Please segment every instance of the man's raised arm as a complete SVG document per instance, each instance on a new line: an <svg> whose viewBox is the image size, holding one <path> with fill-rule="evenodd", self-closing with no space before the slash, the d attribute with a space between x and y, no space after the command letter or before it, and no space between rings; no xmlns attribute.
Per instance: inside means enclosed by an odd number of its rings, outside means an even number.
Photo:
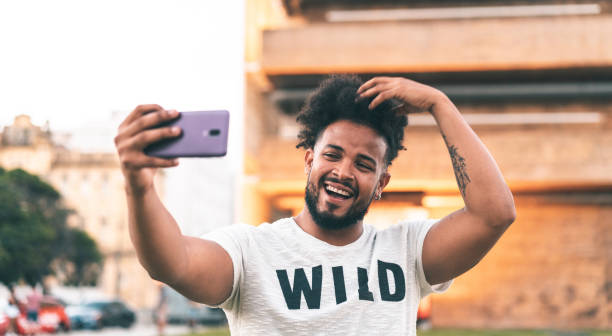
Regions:
<svg viewBox="0 0 612 336"><path fill-rule="evenodd" d="M152 278L166 283L193 300L208 304L216 304L225 300L231 294L233 279L233 268L231 259L224 249L214 242L182 235L176 222L160 200L155 190L153 180L157 168L178 166L178 160L151 157L144 154L143 149L150 144L165 138L171 138L180 135L181 129L167 127L155 129L151 127L178 117L178 112L165 110L158 105L140 105L129 114L120 126L115 141L125 181L130 236L140 261Z"/></svg>
<svg viewBox="0 0 612 336"><path fill-rule="evenodd" d="M477 264L492 247L507 228L514 221L516 214L512 194L494 160L484 145L463 118L452 102L440 91L428 86L403 78L377 77L365 83L358 91L362 97L375 97L370 106L372 108L387 99L394 98L402 100L406 103L409 110L418 111L429 111L435 119L448 149L458 186L465 203L465 207L447 216L434 225L425 238L422 257L425 276L430 284L438 284L449 280L465 272Z"/></svg>

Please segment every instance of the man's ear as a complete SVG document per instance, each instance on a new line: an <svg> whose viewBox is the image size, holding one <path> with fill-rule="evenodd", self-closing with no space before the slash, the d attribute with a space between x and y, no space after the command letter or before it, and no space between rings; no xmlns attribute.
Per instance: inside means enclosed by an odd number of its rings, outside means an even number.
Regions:
<svg viewBox="0 0 612 336"><path fill-rule="evenodd" d="M379 179L377 194L381 194L383 190L389 182L390 181L391 175L386 169L382 174Z"/></svg>
<svg viewBox="0 0 612 336"><path fill-rule="evenodd" d="M304 168L304 173L308 175L309 174L312 167L312 165L314 157L314 153L313 149L308 149L305 151L305 155L304 159L305 163Z"/></svg>

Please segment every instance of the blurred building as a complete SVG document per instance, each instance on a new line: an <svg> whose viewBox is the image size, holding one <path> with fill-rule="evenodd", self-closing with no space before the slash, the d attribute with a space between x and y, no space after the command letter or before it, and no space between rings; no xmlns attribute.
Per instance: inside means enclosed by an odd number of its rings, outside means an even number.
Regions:
<svg viewBox="0 0 612 336"><path fill-rule="evenodd" d="M140 265L129 238L123 177L120 170L117 156L113 153L88 153L70 150L53 140L55 138L48 126L40 127L32 124L28 115L18 115L12 125L5 126L1 133L0 154L0 166L6 169L21 168L44 179L60 192L69 208L77 211L69 219L69 224L84 230L95 239L105 258L104 267L99 286L108 296L122 298L135 308L152 307L157 299L157 286ZM157 183L158 186L163 188L163 183Z"/></svg>
<svg viewBox="0 0 612 336"><path fill-rule="evenodd" d="M377 75L403 76L435 86L451 97L496 159L515 196L519 218L478 266L457 279L449 292L433 298L433 326L509 328L612 328L612 115L612 1L451 1L275 0L247 2L247 77L245 177L242 221L255 224L298 213L302 209L305 180L303 173L303 151L295 149L297 130L295 116L310 91L329 73L356 73L366 80ZM391 169L392 178L380 201L375 203L365 220L381 228L405 217L441 217L464 206L456 185L448 153L431 116L414 114L406 131L405 147Z"/></svg>

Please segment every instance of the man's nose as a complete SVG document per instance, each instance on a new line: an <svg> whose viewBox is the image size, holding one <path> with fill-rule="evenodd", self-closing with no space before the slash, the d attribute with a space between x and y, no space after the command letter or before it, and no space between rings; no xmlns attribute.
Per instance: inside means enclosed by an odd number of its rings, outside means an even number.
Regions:
<svg viewBox="0 0 612 336"><path fill-rule="evenodd" d="M352 181L354 178L352 168L352 163L348 160L342 160L337 163L337 164L334 170L335 174L340 181Z"/></svg>

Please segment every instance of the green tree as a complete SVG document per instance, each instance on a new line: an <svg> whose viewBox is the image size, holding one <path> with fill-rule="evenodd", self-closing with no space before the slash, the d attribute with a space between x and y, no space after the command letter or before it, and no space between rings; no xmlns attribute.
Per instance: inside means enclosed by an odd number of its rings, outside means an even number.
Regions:
<svg viewBox="0 0 612 336"><path fill-rule="evenodd" d="M102 258L94 241L85 232L67 227L67 218L73 212L64 206L60 194L51 186L38 177L20 169L6 171L0 167L0 281L9 287L21 280L31 285L41 282L45 276L56 274L68 284L95 284L102 262Z"/></svg>
<svg viewBox="0 0 612 336"><path fill-rule="evenodd" d="M64 283L67 285L80 285L91 286L96 285L99 276L102 270L102 256L98 249L94 240L85 232L79 229L71 228L69 231L67 248L65 258L60 259L58 263L62 264L63 273L65 278Z"/></svg>

